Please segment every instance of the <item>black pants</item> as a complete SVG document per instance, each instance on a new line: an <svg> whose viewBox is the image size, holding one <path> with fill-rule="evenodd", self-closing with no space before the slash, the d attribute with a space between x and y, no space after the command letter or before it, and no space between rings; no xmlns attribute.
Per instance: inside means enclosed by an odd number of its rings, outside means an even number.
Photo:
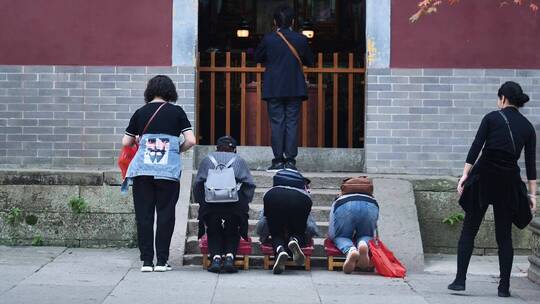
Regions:
<svg viewBox="0 0 540 304"><path fill-rule="evenodd" d="M235 257L236 255L240 239L240 235L239 231L240 221L239 217L235 215L223 215L215 213L211 213L205 216L205 222L207 226L208 247L209 249L210 257L217 255L225 255L231 252Z"/></svg>
<svg viewBox="0 0 540 304"><path fill-rule="evenodd" d="M283 161L286 159L294 163L298 152L298 123L301 103L302 103L301 99L297 97L290 97L286 98L268 99L267 104L268 114L271 127L271 143L275 161Z"/></svg>
<svg viewBox="0 0 540 304"><path fill-rule="evenodd" d="M137 227L138 245L140 252L140 259L143 261L153 261L154 255L154 215L157 211L157 228L155 238L155 244L158 262L166 262L169 257L169 249L175 223L175 208L179 195L179 182L169 180L155 179L150 176L140 176L134 178L133 185L133 195L135 210Z"/></svg>
<svg viewBox="0 0 540 304"><path fill-rule="evenodd" d="M513 261L512 228L511 210L507 204L498 203L493 205L496 237L498 248L501 284L503 286L509 287L509 283L512 265ZM456 280L465 281L468 267L474 246L474 241L488 206L482 207L482 209L466 213L463 225L461 236L458 244L457 271Z"/></svg>
<svg viewBox="0 0 540 304"><path fill-rule="evenodd" d="M298 195L302 198L303 194L295 194L296 190L283 190L279 189L277 193L271 193L276 195L272 195L266 194L264 204L264 213L267 219L270 234L272 241L272 245L275 253L278 246L282 246L287 249L286 243L290 237L296 238L303 247L306 243L305 236L307 219L311 210L312 205L311 201L304 199L293 199ZM275 189L270 191L277 191Z"/></svg>

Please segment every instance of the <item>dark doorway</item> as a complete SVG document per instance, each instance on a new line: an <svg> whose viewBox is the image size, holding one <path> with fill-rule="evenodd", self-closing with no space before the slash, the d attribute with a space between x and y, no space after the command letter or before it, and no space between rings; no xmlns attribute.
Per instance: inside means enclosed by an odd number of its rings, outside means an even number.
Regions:
<svg viewBox="0 0 540 304"><path fill-rule="evenodd" d="M246 0L199 0L198 67L226 67L228 55L230 67L239 67L243 64L248 67L254 67L253 52L265 33L272 30L272 13L278 5L287 4L294 8L297 16L295 30L300 32L308 27L314 31L314 36L308 40L316 58L320 58L320 67L329 69L340 68L361 69L365 67L365 0ZM313 87L314 93L322 103L318 103L317 110L322 108L317 124L323 123L323 127L318 128L320 136L317 145L304 143L304 146L362 148L364 144L365 106L364 74L328 73L307 73L308 80ZM246 114L241 105L241 76L246 77L245 84L258 84L257 73L247 73L243 76L238 72L227 73L223 71L210 74L206 68L206 72L198 72L197 110L198 116L198 138L200 144L212 144L216 138L227 133L237 138L242 137L242 128L239 122ZM238 37L238 29L249 29L249 37ZM307 133L317 132L306 125ZM264 124L256 127L268 128ZM247 128L254 128L247 122Z"/></svg>

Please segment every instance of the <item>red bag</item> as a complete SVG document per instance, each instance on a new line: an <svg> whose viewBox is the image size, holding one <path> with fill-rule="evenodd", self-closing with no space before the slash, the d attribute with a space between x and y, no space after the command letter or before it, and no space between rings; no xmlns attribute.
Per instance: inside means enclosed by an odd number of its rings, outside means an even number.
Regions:
<svg viewBox="0 0 540 304"><path fill-rule="evenodd" d="M117 163L121 171L122 181L124 181L126 176L129 165L135 156L138 149L138 143L133 144L135 145L129 146L124 146L121 151ZM146 131L149 125L154 118L160 110L167 102L164 102L154 113L146 124L141 135L142 136Z"/></svg>
<svg viewBox="0 0 540 304"><path fill-rule="evenodd" d="M121 171L122 179L123 180L124 180L127 173L128 168L131 161L134 157L138 149L138 144L135 144L131 146L124 146L121 151L120 154L118 161L118 165Z"/></svg>
<svg viewBox="0 0 540 304"><path fill-rule="evenodd" d="M404 278L406 274L406 269L401 263L394 255L385 245L378 237L375 239L370 240L368 245L372 256L371 259L376 271L381 275L385 277Z"/></svg>

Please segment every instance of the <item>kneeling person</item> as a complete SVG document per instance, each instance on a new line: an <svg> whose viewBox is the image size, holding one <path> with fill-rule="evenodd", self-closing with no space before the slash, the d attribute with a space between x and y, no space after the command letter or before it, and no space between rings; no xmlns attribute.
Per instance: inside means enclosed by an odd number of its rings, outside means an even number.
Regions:
<svg viewBox="0 0 540 304"><path fill-rule="evenodd" d="M255 187L254 180L244 159L236 154L236 140L228 135L218 139L216 152L211 153L201 161L195 181L193 190L195 200L199 205L198 219L199 223L199 239L207 232L209 253L212 261L208 271L218 273L223 269L229 273L237 272L234 262L240 238L247 239L249 210L249 204L253 198ZM224 189L220 192L215 191L215 185L208 185L216 182L220 185L231 184L231 189ZM231 167L234 172L234 178L230 171ZM228 182L227 177L233 180Z"/></svg>
<svg viewBox="0 0 540 304"><path fill-rule="evenodd" d="M369 255L369 250L368 243L373 237L376 230L379 211L378 203L372 195L373 191L373 186L367 179L361 178L361 185L348 184L346 180L341 188L342 192L341 196L336 199L332 205L329 223L329 237L340 251L346 255L346 260L343 266L343 271L348 274L352 273L356 267L362 269L366 269L372 267Z"/></svg>
<svg viewBox="0 0 540 304"><path fill-rule="evenodd" d="M283 272L285 268L285 264L291 252L297 265L303 265L305 261L305 256L301 249L302 246L305 246L310 238L317 234L317 228L313 219L309 217L312 205L312 201L309 192L309 179L303 177L298 171L286 169L277 172L273 179L273 186L270 190L266 192L263 198L264 204L264 216L266 219L276 260L273 269L273 274L279 274ZM261 241L266 237L261 234ZM260 227L259 232L263 231L265 229Z"/></svg>

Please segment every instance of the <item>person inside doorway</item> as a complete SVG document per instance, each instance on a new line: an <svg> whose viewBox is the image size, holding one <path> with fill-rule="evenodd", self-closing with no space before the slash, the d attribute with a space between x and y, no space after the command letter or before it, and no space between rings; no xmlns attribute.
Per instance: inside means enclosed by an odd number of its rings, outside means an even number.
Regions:
<svg viewBox="0 0 540 304"><path fill-rule="evenodd" d="M308 98L306 81L303 71L303 65L312 66L314 62L314 58L306 37L293 31L295 15L293 9L287 6L280 6L275 11L273 20L275 31L265 35L255 52L255 61L265 64L266 69L263 76L262 99L266 101L271 128L271 142L274 158L268 171L273 172L286 168L296 170L296 159L298 152L298 141L297 137L298 123L301 103Z"/></svg>

